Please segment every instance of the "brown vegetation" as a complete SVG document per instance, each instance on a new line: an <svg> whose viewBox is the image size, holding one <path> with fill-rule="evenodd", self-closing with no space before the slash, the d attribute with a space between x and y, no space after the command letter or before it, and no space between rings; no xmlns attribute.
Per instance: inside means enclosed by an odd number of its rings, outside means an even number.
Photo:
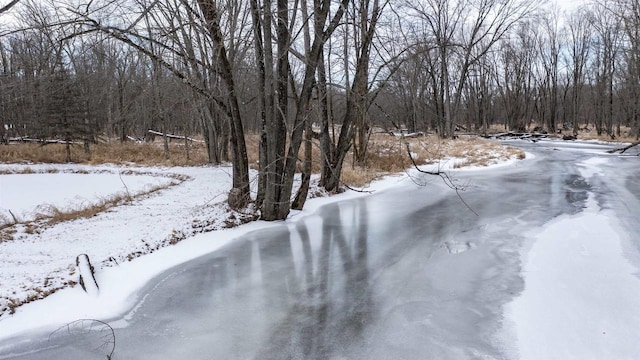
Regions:
<svg viewBox="0 0 640 360"><path fill-rule="evenodd" d="M467 165L485 165L496 159L515 157L523 158L524 154L521 150L503 146L498 142L475 137L467 137L454 140L442 140L435 136L405 139L385 134L378 134L371 137L366 167L354 166L353 155L349 156L342 174L342 183L352 186L365 186L375 179L390 173L400 172L412 165L409 152L417 164L432 164L450 157L464 158ZM206 163L204 148L195 146L191 150L192 160L187 162L181 147L176 144L171 145L171 160L165 160L162 147L156 144L122 143L108 143L92 146L92 156L86 156L78 149L74 149L73 159L90 164L108 163L146 165L193 165ZM127 203L135 197L147 195L164 187L156 187L148 192L132 197L128 194L119 194L103 198L87 207L64 210L54 207L43 208L34 221L22 221L16 218L8 219L3 228L0 228L0 242L13 239L17 231L29 234L41 232L43 228L61 222L92 217L113 207ZM49 145L44 147L36 144L0 145L0 162L47 162L62 163L65 157L63 145ZM70 280L60 285L54 285L46 278L43 286L30 290L27 298L5 298L6 304L0 311L12 314L16 308L26 303L43 298L66 286L72 286L76 283ZM194 222L194 231L208 231L220 228L235 226L255 219L255 214L242 214L230 212L229 217L219 222ZM180 231L173 231L163 242L154 245L146 244L144 249L137 249L120 260L130 260L182 240L188 236ZM248 153L251 165L258 166L258 137L253 135L249 137ZM320 152L318 143L314 143L312 166L314 173L320 172ZM14 170L3 172L29 174L36 172L33 168L26 166L18 172ZM186 179L175 174L174 185ZM40 171L62 171L45 169ZM124 171L129 174L134 172Z"/></svg>
<svg viewBox="0 0 640 360"><path fill-rule="evenodd" d="M525 155L521 150L504 146L499 143L472 136L444 140L433 135L415 138L401 138L383 133L371 136L365 167L356 166L352 155L349 156L342 173L342 182L349 186L364 186L376 179L387 174L400 172L412 166L412 161L409 157L409 151L416 164L433 164L448 158L458 158L456 167L471 165L486 166L497 160L514 157L522 159ZM190 160L185 159L184 144L170 144L171 160L165 160L162 146L156 143L110 142L92 146L92 155L87 155L79 149L75 149L72 158L82 163L93 164L111 163L116 164L159 165L200 165L206 163L206 151L202 144L194 143L190 150ZM35 221L25 221L16 218L0 220L0 241L11 240L16 232L15 227L23 224L27 233L40 232L42 227L82 218L90 218L113 207L129 202L133 198L128 194L119 194L104 198L84 208L62 210L52 206L42 210L36 217ZM43 145L27 143L0 146L0 162L9 163L37 162L54 163L63 163L65 158L65 150L62 144ZM248 153L249 161L254 168L258 167L258 151L259 137L251 134L248 138ZM320 146L314 141L312 164L312 172L318 173L321 167ZM184 177L174 176L174 180L170 185L156 187L135 197L144 196L184 181ZM23 174L35 173L32 168L26 167L17 172ZM13 170L5 170L0 173L17 173ZM58 172L56 168L46 172Z"/></svg>
<svg viewBox="0 0 640 360"><path fill-rule="evenodd" d="M156 165L172 166L201 165L206 164L208 160L204 143L193 142L189 144L189 160L186 156L185 143L173 142L169 145L170 153L169 160L165 159L163 147L160 142L151 143L119 142L107 142L91 145L91 154L86 154L81 145L71 147L71 158L73 162L87 164L101 164L105 163L122 164L133 164L145 166ZM22 162L45 163L64 163L66 158L65 144L55 144L25 143L0 146L0 163L18 163Z"/></svg>
<svg viewBox="0 0 640 360"><path fill-rule="evenodd" d="M523 158L524 154L519 150L503 146L498 143L485 140L474 136L470 136L444 140L432 135L424 137L403 139L385 134L376 134L371 137L365 167L354 166L353 155L348 155L342 175L342 183L354 186L362 186L385 174L403 171L412 165L407 153L406 140L416 164L432 164L448 157L466 158L468 165L487 165L495 158L507 158L513 156ZM91 155L85 155L81 147L73 147L72 159L78 163L93 164L111 163L116 164L132 164L144 166L161 165L167 166L202 165L207 163L207 155L203 143L190 143L190 160L186 159L184 143L170 143L170 159L166 161L161 143L108 142L91 145ZM64 144L43 145L31 143L0 146L0 162L7 163L33 162L38 163L63 163L65 159ZM258 168L259 150L258 152L259 135L247 135L247 149L249 162L254 169ZM313 173L319 173L321 168L319 144L314 140L312 166ZM33 169L26 167L20 173L32 173Z"/></svg>
<svg viewBox="0 0 640 360"><path fill-rule="evenodd" d="M373 136L370 146L370 154L367 160L367 169L347 165L343 171L343 182L350 185L361 186L382 175L399 172L413 165L407 151L407 145L413 159L417 165L434 164L453 158L464 159L464 166L486 166L498 161L508 159L513 157L523 159L525 155L523 151L519 149L503 145L496 141L490 141L475 136L463 137L456 139L441 139L434 135L423 137L407 139L401 139L384 135Z"/></svg>
<svg viewBox="0 0 640 360"><path fill-rule="evenodd" d="M632 131L629 127L621 127L619 136L614 133L615 138L612 139L611 135L604 133L598 135L596 130L591 128L585 129L581 129L578 133L578 139L585 140L596 140L608 142L620 142L631 143L637 141L638 139L636 136L630 135Z"/></svg>

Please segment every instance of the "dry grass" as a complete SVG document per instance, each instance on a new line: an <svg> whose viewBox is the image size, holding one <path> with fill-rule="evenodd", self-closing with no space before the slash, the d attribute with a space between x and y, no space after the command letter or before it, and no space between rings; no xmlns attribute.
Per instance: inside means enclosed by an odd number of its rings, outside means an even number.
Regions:
<svg viewBox="0 0 640 360"><path fill-rule="evenodd" d="M96 202L88 206L68 209L61 209L52 205L47 205L46 207L40 208L40 211L36 215L35 222L43 222L47 225L52 225L63 222L80 219L90 218L113 207L131 202L132 198L127 194L121 193L102 198Z"/></svg>
<svg viewBox="0 0 640 360"><path fill-rule="evenodd" d="M206 164L208 160L204 144L195 142L190 144L190 157L187 161L184 143L180 142L174 142L170 144L170 160L165 159L162 143L109 142L92 145L90 155L85 154L81 146L72 146L72 158L75 162L95 165L104 163L119 164L135 164L144 166L159 165L167 166L198 165ZM149 190L132 197L128 194L120 194L104 198L92 204L78 208L62 210L52 206L40 209L34 220L25 221L23 219L0 217L0 242L13 239L18 225L24 225L24 233L36 233L41 231L43 227L50 226L57 223L79 219L92 217L111 208L130 201L138 197L150 195L155 192L180 183L188 178L186 176L174 174L167 174L174 179L169 184L154 187ZM30 143L0 146L0 163L63 163L66 158L65 144L51 144L45 145ZM11 169L1 170L0 174L32 174L36 172L28 166L19 170ZM123 171L122 175L158 175L153 173ZM56 173L61 170L51 168L44 171L48 173ZM86 170L79 169L75 173L90 173Z"/></svg>
<svg viewBox="0 0 640 360"><path fill-rule="evenodd" d="M588 128L589 132L583 129L578 132L578 139L585 140L596 140L608 142L625 142L632 143L638 140L635 136L630 136L631 129L627 127L621 127L621 131L620 136L616 135L615 139L612 139L611 136L605 133L598 135L596 129Z"/></svg>
<svg viewBox="0 0 640 360"><path fill-rule="evenodd" d="M30 293L25 299L11 298L4 298L7 300L6 304L6 308L0 308L0 314L6 310L11 315L15 313L16 309L20 306L34 301L43 299L48 296L65 287L63 286L51 287L53 288L44 289L40 287L36 287L35 289L30 289ZM75 285L75 281L68 281L67 285L71 286Z"/></svg>
<svg viewBox="0 0 640 360"><path fill-rule="evenodd" d="M360 187L383 175L400 172L412 165L411 157L419 165L437 162L449 157L464 158L467 165L486 165L497 159L513 157L524 158L524 154L521 150L502 146L498 143L475 137L463 138L455 140L442 140L434 136L403 140L387 134L372 135L369 146L369 154L365 167L354 166L353 154L349 154L342 170L342 182L351 186ZM145 144L112 142L94 145L90 156L84 154L81 147L74 147L72 157L73 161L89 164L113 163L118 164L159 165L199 165L207 163L206 150L202 144L194 144L191 148L191 160L185 158L184 144L171 143L171 160L165 160L162 145L158 143ZM43 228L61 222L92 217L113 207L124 204L133 199L127 194L118 194L81 208L65 210L53 207L43 209L34 221L22 221L14 216L10 219L0 219L0 242L12 240L18 230L28 234L40 233ZM62 163L66 159L64 145L55 144L44 146L36 144L21 144L17 145L0 146L0 163ZM60 285L53 285L46 278L44 286L32 290L25 299L4 298L0 300L7 300L5 306L0 305L0 314L4 312L14 313L16 308L23 304L43 298L62 288L75 285L75 281L69 280ZM163 242L153 245L147 245L147 249L134 251L125 257L129 260L160 248L183 240L187 235L179 231L173 231ZM248 157L252 167L257 168L259 136L251 135L247 137ZM255 219L255 214L237 217L232 214L221 222L221 227L230 227ZM318 173L321 167L319 144L314 140L312 166L313 172ZM181 182L187 179L176 175L175 180L169 185L154 188L135 197L144 196ZM18 172L12 171L6 173L30 174L35 172L32 168L26 167ZM213 222L204 226L214 226ZM302 148L300 154L305 153ZM7 221L3 227L3 220Z"/></svg>
<svg viewBox="0 0 640 360"><path fill-rule="evenodd" d="M365 167L354 166L352 153L347 158L342 173L342 182L351 186L364 186L376 179L387 174L400 172L413 166L409 153L417 165L434 164L450 158L466 159L460 160L457 167L466 165L479 166L486 166L501 160L512 158L524 159L525 155L523 151L514 147L504 146L496 141L491 141L477 137L461 137L457 139L441 139L433 135L418 138L402 139L384 134L376 134L370 139L369 152ZM319 164L319 160L314 157L314 164Z"/></svg>
<svg viewBox="0 0 640 360"><path fill-rule="evenodd" d="M466 165L488 165L496 156L505 158L511 156L524 157L524 153L518 154L518 150L510 149L504 154L506 148L495 142L491 142L475 137L467 137L454 140L442 140L433 135L421 138L401 139L385 134L372 135L369 146L369 153L365 167L354 166L351 153L346 159L342 174L342 181L346 184L354 186L362 186L385 174L402 171L413 165L408 155L405 141L407 141L414 160L418 165L436 163L446 157L466 158ZM182 142L170 142L170 160L165 160L162 143L109 142L92 145L90 155L85 155L81 146L72 147L72 158L75 162L93 164L112 163L116 164L159 165L171 166L184 165L201 165L207 163L206 150L203 143L190 143L190 160L186 160L186 153ZM62 163L65 159L65 148L63 144L40 145L30 144L0 146L0 162L10 163L23 162L46 163ZM259 150L258 152L259 134L247 135L247 150L250 167L258 169ZM319 174L321 167L321 159L318 141L313 142L312 171ZM32 169L24 168L21 173L31 173ZM304 145L300 151L300 160L304 153ZM67 216L60 213L59 218Z"/></svg>
<svg viewBox="0 0 640 360"><path fill-rule="evenodd" d="M388 173L386 173L377 171L373 169L369 168L362 168L350 166L343 168L340 179L345 184L352 186L359 187L363 187L369 184L374 180L384 175Z"/></svg>
<svg viewBox="0 0 640 360"><path fill-rule="evenodd" d="M353 159L353 152L347 155L343 169L341 179L344 184L359 187L364 186L376 179L387 174L401 172L413 165L407 151L407 142L414 161L419 165L436 163L446 158L466 158L465 163L457 166L467 165L482 166L489 165L499 159L507 159L513 157L523 159L525 155L520 149L504 146L498 142L472 136L443 140L434 135L424 137L403 139L385 134L375 134L370 138L368 156L365 167L355 166ZM258 166L258 153L259 135L250 135L247 140L249 162L255 170ZM312 169L313 173L319 173L321 168L321 159L318 141L314 141L312 148ZM301 147L299 158L303 158L304 151Z"/></svg>
<svg viewBox="0 0 640 360"><path fill-rule="evenodd" d="M81 219L91 218L114 207L129 203L137 198L143 197L178 184L185 180L185 177L175 176L173 180L167 184L155 186L148 190L137 194L133 196L127 193L120 193L101 198L97 201L91 204L75 208L61 209L55 206L51 205L40 207L33 220L24 221L13 216L13 219L4 219L0 218L0 242L5 241L12 240L17 231L16 227L23 224L23 231L28 234L41 233L44 228L63 222Z"/></svg>
<svg viewBox="0 0 640 360"><path fill-rule="evenodd" d="M344 164L342 174L342 182L350 186L361 187L386 174L400 172L412 166L412 160L409 156L409 152L417 165L434 164L448 158L458 158L456 167L467 165L486 166L499 159L516 158L524 159L524 152L518 149L504 146L497 142L475 137L463 137L453 140L441 140L437 136L403 139L385 134L372 135L369 145L369 154L364 167L354 165L353 154L348 155ZM193 146L191 154L194 160L186 161L182 148L173 143L171 160L165 160L162 147L156 144L116 143L95 144L92 155L84 160L89 164L110 163L134 163L142 165L190 165L206 163L206 156L204 147ZM44 227L62 222L92 217L113 207L129 202L133 199L127 194L118 194L81 208L63 210L52 206L41 210L34 221L24 221L15 217L0 219L0 242L13 239L16 233L16 227L23 224L25 233L40 233ZM0 146L0 162L48 161L59 162L65 158L63 145L53 144L45 147L35 144L21 144L19 145ZM259 136L251 135L247 139L248 155L251 167L258 168L258 150ZM313 145L312 172L320 173L321 163L319 144L315 140ZM146 192L136 195L136 197L145 196L183 181L187 179L177 175L170 185L156 187ZM33 169L25 167L18 173L25 174L35 173ZM80 158L85 154L75 154ZM16 173L8 170L3 173ZM49 172L58 172L53 169Z"/></svg>
<svg viewBox="0 0 640 360"><path fill-rule="evenodd" d="M158 142L150 143L114 142L91 144L91 155L85 154L82 146L72 146L71 156L72 162L90 164L101 164L105 163L122 164L134 163L140 165L163 165L167 166L200 165L206 164L208 160L205 145L201 143L189 143L190 158L187 159L184 143L178 142L172 142L169 146L170 159L165 159L162 143ZM65 144L51 144L43 145L34 143L0 145L0 163L19 163L23 162L44 163L64 163L66 158Z"/></svg>
<svg viewBox="0 0 640 360"><path fill-rule="evenodd" d="M246 136L247 156L248 156L249 166L253 169L258 169L259 165L259 146L260 136L257 134L251 134Z"/></svg>

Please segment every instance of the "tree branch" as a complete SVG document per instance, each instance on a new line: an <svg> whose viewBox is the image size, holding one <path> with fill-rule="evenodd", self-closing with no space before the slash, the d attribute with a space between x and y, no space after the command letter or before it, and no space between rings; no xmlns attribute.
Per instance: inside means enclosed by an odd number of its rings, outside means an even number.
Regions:
<svg viewBox="0 0 640 360"><path fill-rule="evenodd" d="M640 145L640 141L637 141L625 147L621 148L613 149L608 151L608 153L614 153L618 152L621 154L635 146ZM640 153L637 155L640 156Z"/></svg>
<svg viewBox="0 0 640 360"><path fill-rule="evenodd" d="M0 14L1 14L7 11L17 4L20 0L13 0L8 3L8 4L1 8L0 9Z"/></svg>
<svg viewBox="0 0 640 360"><path fill-rule="evenodd" d="M455 184L453 179L449 175L448 173L439 170L435 171L427 171L420 168L413 157L410 150L409 142L403 137L402 140L406 148L408 156L416 170L421 173L434 176L438 176L442 179L446 186L455 191L457 196L467 209L471 211L474 215L479 216L479 214L471 208L469 204L461 197L460 191L464 191L464 188L459 186Z"/></svg>

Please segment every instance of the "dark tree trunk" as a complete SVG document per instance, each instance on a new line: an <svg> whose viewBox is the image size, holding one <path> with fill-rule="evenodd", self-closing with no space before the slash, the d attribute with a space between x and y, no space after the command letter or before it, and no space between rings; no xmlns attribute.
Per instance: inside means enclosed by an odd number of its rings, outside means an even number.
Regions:
<svg viewBox="0 0 640 360"><path fill-rule="evenodd" d="M276 28L277 40L276 85L277 103L272 120L266 124L267 134L267 179L265 195L265 200L262 206L262 218L266 220L278 220L286 218L289 210L290 192L286 194L283 190L284 171L287 130L286 129L286 122L288 115L288 103L289 93L288 88L289 66L288 54L289 50L288 13L288 2L284 0L277 0L277 24ZM265 15L269 15L270 7L266 7L269 1L265 1ZM269 18L265 16L265 24L270 24Z"/></svg>
<svg viewBox="0 0 640 360"><path fill-rule="evenodd" d="M219 15L216 2L212 0L201 0L198 3L203 13L209 31L217 51L217 55L216 60L219 66L220 75L224 83L228 99L228 108L227 114L230 120L229 128L230 130L230 141L232 156L233 182L232 189L229 195L229 203L232 208L241 208L246 206L250 200L250 193L248 163L248 159L243 126L233 73L232 67L227 56L227 52L219 22Z"/></svg>

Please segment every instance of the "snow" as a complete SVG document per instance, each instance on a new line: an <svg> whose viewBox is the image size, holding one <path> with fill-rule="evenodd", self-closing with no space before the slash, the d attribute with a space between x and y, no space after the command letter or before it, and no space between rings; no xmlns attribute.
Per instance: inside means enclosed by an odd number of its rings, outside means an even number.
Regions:
<svg viewBox="0 0 640 360"><path fill-rule="evenodd" d="M0 320L0 340L23 332L41 329L54 329L61 325L79 319L106 319L125 312L138 300L134 294L156 275L169 268L215 250L227 244L235 238L250 231L271 225L260 222L256 222L232 229L197 235L187 240L170 247L165 247L153 253L113 267L105 268L96 271L96 279L100 287L100 296L89 296L78 286L62 290L41 300L19 307L14 315ZM111 326L125 326L127 323L122 322Z"/></svg>
<svg viewBox="0 0 640 360"><path fill-rule="evenodd" d="M613 211L600 209L592 194L584 210L579 214L561 216L546 224L542 229L527 235L533 239L531 249L522 255L525 290L505 308L505 339L515 333L518 358L523 360L548 359L637 359L640 354L640 342L637 337L640 326L640 288L639 269L630 263L624 255L623 245L630 241L619 229L623 228ZM598 166L607 163L607 158L592 158L579 164L583 176L588 179L601 174ZM506 339L504 343L511 343L513 339Z"/></svg>
<svg viewBox="0 0 640 360"><path fill-rule="evenodd" d="M56 173L12 174L0 176L0 218L11 216L10 211L17 217L24 221L33 220L38 212L47 212L47 207L54 207L58 209L64 209L90 206L92 202L98 199L118 196L135 195L158 187L168 185L172 179L159 176L139 175L121 175L109 172L97 174Z"/></svg>
<svg viewBox="0 0 640 360"><path fill-rule="evenodd" d="M97 272L106 271L105 267L114 267L138 256L149 253L200 231L196 226L199 219L220 219L221 224L226 218L223 194L231 187L230 169L226 167L210 168L205 167L177 168L130 168L122 169L129 173L142 173L147 175L133 175L127 181L133 185L129 191L142 190L154 185L170 182L178 184L177 177L190 178L180 184L161 191L134 199L129 203L112 208L93 217L59 223L53 226L38 223L34 230L25 225L18 226L16 234L10 234L11 240L0 241L0 256L3 260L0 265L0 332L10 330L3 319L8 316L10 304L24 302L31 298L39 298L51 292L78 281L78 271L75 265L75 257L82 253L88 253ZM71 172L73 177L89 176L95 189L102 188L100 195L116 190L113 179L120 170L114 167L95 167L75 165L57 167L58 172ZM41 203L48 203L52 199L77 199L71 195L74 191L73 187L60 186L58 192L39 193ZM16 193L34 203L33 197L37 190L32 193L21 190L5 188L3 179L2 198L9 197ZM31 170L43 172L38 174L39 178L58 177L58 173L50 173L50 166L30 166ZM24 170L25 166L15 165L1 165L0 170L7 172L17 172ZM0 178L31 176L27 175L2 175ZM59 206L78 207L78 203L63 205ZM223 226L213 223L210 227ZM135 186L134 178L140 182Z"/></svg>

